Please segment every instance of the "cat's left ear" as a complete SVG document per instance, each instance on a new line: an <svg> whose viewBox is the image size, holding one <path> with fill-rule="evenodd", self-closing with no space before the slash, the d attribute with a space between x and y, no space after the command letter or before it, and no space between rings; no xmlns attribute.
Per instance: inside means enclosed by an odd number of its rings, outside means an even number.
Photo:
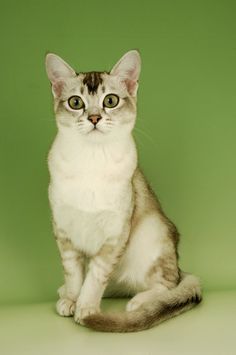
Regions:
<svg viewBox="0 0 236 355"><path fill-rule="evenodd" d="M109 74L114 75L120 77L121 81L124 82L130 95L132 96L136 96L138 87L138 81L141 69L141 58L139 52L136 50L132 50L128 52L117 62L117 63L113 68Z"/></svg>
<svg viewBox="0 0 236 355"><path fill-rule="evenodd" d="M48 77L52 85L52 90L54 97L59 97L61 94L66 79L74 77L76 77L76 74L74 70L61 58L55 54L51 53L50 53L46 55L46 69Z"/></svg>

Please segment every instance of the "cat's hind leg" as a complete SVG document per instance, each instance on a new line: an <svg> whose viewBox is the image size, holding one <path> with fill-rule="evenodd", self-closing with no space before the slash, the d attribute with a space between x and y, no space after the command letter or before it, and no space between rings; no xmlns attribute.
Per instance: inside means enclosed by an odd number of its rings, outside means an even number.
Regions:
<svg viewBox="0 0 236 355"><path fill-rule="evenodd" d="M168 288L161 284L155 286L151 289L137 293L131 300L127 303L126 308L127 311L134 311L141 307L145 304L152 302L153 300L154 299L158 297L158 294L161 294L168 290Z"/></svg>
<svg viewBox="0 0 236 355"><path fill-rule="evenodd" d="M199 280L196 276L186 273L182 273L182 278L180 282L176 287L169 289L161 284L156 286L149 290L141 292L135 295L128 303L126 307L126 311L130 312L135 311L139 309L159 309L163 309L163 312L166 311L174 312L174 310L179 311L183 308L192 308L196 304L200 303L202 298L201 293L201 286Z"/></svg>

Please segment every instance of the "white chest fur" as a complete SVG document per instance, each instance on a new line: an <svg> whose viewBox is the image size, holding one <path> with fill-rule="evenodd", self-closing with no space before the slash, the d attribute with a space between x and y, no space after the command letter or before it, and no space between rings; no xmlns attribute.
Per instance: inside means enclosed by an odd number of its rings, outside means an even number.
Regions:
<svg viewBox="0 0 236 355"><path fill-rule="evenodd" d="M49 154L49 166L51 177L51 181L49 189L49 197L53 213L54 219L58 227L64 230L75 246L89 254L95 254L107 238L116 238L122 231L123 225L132 205L132 189L131 180L136 164L136 153L133 141L104 145L87 145L81 144L73 140L69 141L58 135Z"/></svg>

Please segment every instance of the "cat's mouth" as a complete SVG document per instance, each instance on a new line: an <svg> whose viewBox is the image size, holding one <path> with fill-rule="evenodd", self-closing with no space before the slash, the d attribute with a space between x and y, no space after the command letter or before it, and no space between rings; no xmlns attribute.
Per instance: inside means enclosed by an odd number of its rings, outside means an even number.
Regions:
<svg viewBox="0 0 236 355"><path fill-rule="evenodd" d="M87 133L91 134L90 133L94 134L99 133L103 133L101 129L100 129L96 126L95 126Z"/></svg>

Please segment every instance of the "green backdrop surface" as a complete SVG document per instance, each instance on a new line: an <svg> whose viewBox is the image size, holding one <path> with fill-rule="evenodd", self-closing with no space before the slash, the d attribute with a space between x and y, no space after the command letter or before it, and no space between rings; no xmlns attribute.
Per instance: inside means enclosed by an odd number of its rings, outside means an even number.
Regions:
<svg viewBox="0 0 236 355"><path fill-rule="evenodd" d="M139 150L141 165L170 218L177 224L182 236L180 247L180 264L183 269L198 274L202 279L205 289L233 289L236 285L236 264L235 259L236 237L235 205L236 197L236 39L236 2L227 0L171 1L89 1L10 1L2 0L0 13L1 63L0 176L0 303L13 303L47 301L55 299L56 291L62 280L60 261L52 233L47 195L48 176L46 160L48 151L56 131L53 115L50 87L44 70L44 57L46 52L53 51L61 56L79 71L101 70L108 69L129 49L138 48L141 52L143 63L139 94L137 127L135 135Z"/></svg>

